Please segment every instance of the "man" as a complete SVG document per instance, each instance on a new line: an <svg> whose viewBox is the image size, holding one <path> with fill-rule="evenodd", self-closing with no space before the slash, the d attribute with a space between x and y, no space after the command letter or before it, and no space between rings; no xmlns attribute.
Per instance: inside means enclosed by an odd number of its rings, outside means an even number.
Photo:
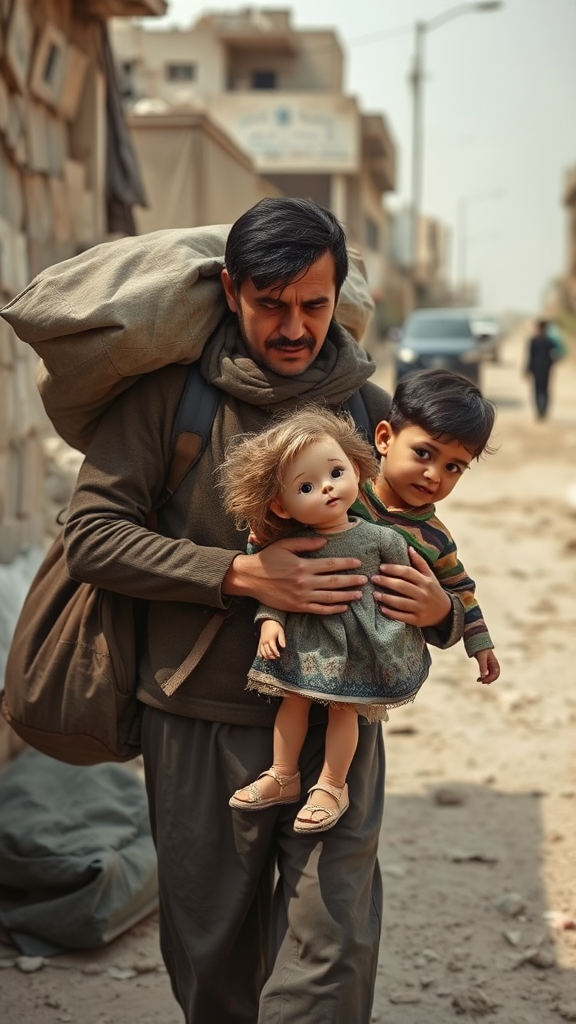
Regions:
<svg viewBox="0 0 576 1024"><path fill-rule="evenodd" d="M547 321L541 319L537 325L537 332L529 341L528 359L525 373L533 377L534 399L538 419L544 419L547 414L549 402L549 389L550 371L553 364L561 355L556 341L549 334Z"/></svg>
<svg viewBox="0 0 576 1024"><path fill-rule="evenodd" d="M415 567L389 566L369 583L357 559L304 559L300 554L324 546L323 538L281 540L256 555L244 555L246 538L221 511L215 475L229 441L239 433L264 429L274 412L309 400L340 408L359 387L373 424L386 417L390 397L367 381L375 366L332 317L347 267L344 233L333 216L309 200L264 199L231 226L222 279L230 311L209 340L198 364L203 375L223 392L206 452L158 516L158 534L145 529L146 518L158 503L170 460L171 430L188 369L177 364L145 375L114 402L101 424L80 473L65 530L70 574L149 601L146 643L141 663L138 695L143 704L142 741L152 828L158 852L161 948L176 997L189 1024L327 1024L368 1024L372 1000L380 932L381 884L376 855L384 794L384 756L380 729L364 722L349 778L351 809L329 834L319 839L297 836L292 827L297 805L273 807L255 816L229 810L228 797L270 763L275 705L244 688L257 645L253 619L256 601L289 611L337 614L358 597L363 586L372 584L387 615L422 626L441 625L429 638L447 646L461 636L462 617L420 558ZM170 697L161 687L189 653L215 608L231 613L194 672ZM324 745L325 715L317 708L300 762L304 794L317 776Z"/></svg>

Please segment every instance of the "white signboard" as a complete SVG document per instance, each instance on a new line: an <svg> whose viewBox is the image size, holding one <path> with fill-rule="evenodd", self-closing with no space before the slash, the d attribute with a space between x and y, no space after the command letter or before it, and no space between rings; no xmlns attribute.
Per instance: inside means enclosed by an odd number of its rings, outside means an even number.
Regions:
<svg viewBox="0 0 576 1024"><path fill-rule="evenodd" d="M265 172L287 173L308 171L336 173L353 173L358 170L360 155L359 137L360 133L358 109L355 101L352 97L268 92L256 90L250 92L221 94L210 99L209 110L227 132L253 159L258 170Z"/></svg>

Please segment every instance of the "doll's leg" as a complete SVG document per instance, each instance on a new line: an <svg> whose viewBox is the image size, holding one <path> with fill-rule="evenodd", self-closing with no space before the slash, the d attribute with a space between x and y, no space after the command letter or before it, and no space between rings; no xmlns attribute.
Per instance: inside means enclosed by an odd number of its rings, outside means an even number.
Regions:
<svg viewBox="0 0 576 1024"><path fill-rule="evenodd" d="M333 826L348 806L348 795L346 783L348 772L358 744L359 729L357 712L349 706L330 707L326 733L325 758L317 784L310 792L312 797L297 815L295 825L296 831L322 831Z"/></svg>
<svg viewBox="0 0 576 1024"><path fill-rule="evenodd" d="M298 761L307 731L311 700L298 696L290 696L283 699L275 719L273 735L273 765L254 782L235 792L229 803L234 808L255 810L280 803L296 802L300 795L300 776L298 766Z"/></svg>

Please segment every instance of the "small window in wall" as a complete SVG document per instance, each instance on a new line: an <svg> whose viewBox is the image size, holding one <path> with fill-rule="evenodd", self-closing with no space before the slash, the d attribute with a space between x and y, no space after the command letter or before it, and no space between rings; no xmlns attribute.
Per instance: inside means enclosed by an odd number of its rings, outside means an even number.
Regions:
<svg viewBox="0 0 576 1024"><path fill-rule="evenodd" d="M370 250L377 251L379 250L379 227L377 223L371 216L365 216L365 244Z"/></svg>
<svg viewBox="0 0 576 1024"><path fill-rule="evenodd" d="M275 71L261 71L252 71L252 88L265 90L268 89L275 89L277 86L277 75Z"/></svg>
<svg viewBox="0 0 576 1024"><path fill-rule="evenodd" d="M192 63L168 63L165 67L165 76L167 81L172 82L190 82L196 79L196 65Z"/></svg>

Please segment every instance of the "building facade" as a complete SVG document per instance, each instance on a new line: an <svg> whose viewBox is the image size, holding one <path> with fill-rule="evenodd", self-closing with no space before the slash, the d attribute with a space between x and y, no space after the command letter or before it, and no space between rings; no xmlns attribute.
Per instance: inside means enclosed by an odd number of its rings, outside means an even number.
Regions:
<svg viewBox="0 0 576 1024"><path fill-rule="evenodd" d="M123 231L131 220L131 202L142 201L136 167L121 166L117 152L129 152L130 139L122 122L119 94L115 115L111 109L114 99L111 59L105 21L112 16L159 15L166 13L163 0L6 0L0 4L0 305L4 306L46 267ZM19 340L7 322L0 317L0 690L7 651L16 619L34 570L42 555L47 529L45 466L45 441L50 429L34 383L38 360L33 350ZM0 767L11 753L14 736L4 721L0 719Z"/></svg>
<svg viewBox="0 0 576 1024"><path fill-rule="evenodd" d="M362 253L374 297L381 297L387 279L388 221L382 196L395 185L395 147L384 120L379 114L363 114L355 98L343 94L343 52L332 30L294 30L288 10L245 9L236 13L207 13L187 30L150 31L135 22L113 24L113 44L123 78L123 91L130 114L129 122L146 176L143 135L150 130L151 105L156 104L156 117L173 118L178 109L204 113L252 162L257 175L278 193L311 198L332 211L344 225L350 244ZM162 196L151 195L150 204L161 219ZM233 201L236 184L231 176L227 182L228 202ZM245 208L243 196L238 195L238 214ZM140 214L142 226L149 218L148 213Z"/></svg>

